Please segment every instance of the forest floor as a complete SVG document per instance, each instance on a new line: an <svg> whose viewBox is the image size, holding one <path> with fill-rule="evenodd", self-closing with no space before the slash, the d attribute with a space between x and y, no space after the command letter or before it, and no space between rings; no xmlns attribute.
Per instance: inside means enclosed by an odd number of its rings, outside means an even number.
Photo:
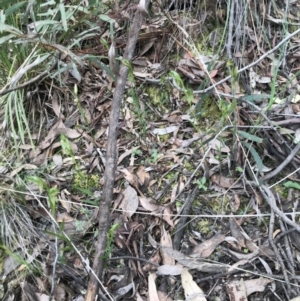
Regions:
<svg viewBox="0 0 300 301"><path fill-rule="evenodd" d="M84 300L97 242L99 211L98 204L102 196L111 107L118 76L118 65L127 64L130 68L119 117L117 143L118 158L106 244L99 300L173 301L178 300L211 301L224 300L299 300L300 243L299 204L300 175L299 86L300 54L299 3L295 1L234 1L196 4L192 1L170 1L164 4L155 0L145 17L131 64L121 59L128 39L127 35L136 7L129 2L111 8L97 19L91 14L80 22L91 29L84 31L84 35L70 38L72 47L66 47L66 38L50 45L43 42L43 50L61 52L51 67L43 63L45 74L33 82L17 88L13 81L19 81L29 68L10 76L11 85L1 85L2 136L1 140L0 259L0 300ZM1 25L0 29L15 34L12 29ZM79 5L75 14L85 13ZM13 37L0 38L2 44ZM18 101L21 92L23 101Z"/></svg>

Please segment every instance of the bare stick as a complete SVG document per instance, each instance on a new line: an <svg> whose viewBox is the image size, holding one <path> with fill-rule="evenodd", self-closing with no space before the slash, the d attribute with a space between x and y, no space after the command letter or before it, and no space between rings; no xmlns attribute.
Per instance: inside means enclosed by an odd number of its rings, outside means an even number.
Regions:
<svg viewBox="0 0 300 301"><path fill-rule="evenodd" d="M104 185L102 197L99 204L99 214L100 212L97 243L94 257L93 268L94 273L90 273L90 279L85 300L86 301L94 301L98 291L99 282L98 282L97 278L101 279L103 271L104 260L103 259L106 247L106 243L107 239L106 235L110 225L110 209L112 201L113 191L117 161L117 143L118 125L120 108L124 93L126 83L129 71L129 68L124 63L121 67L119 75L116 81L116 86L113 98L110 115L108 140L106 154L106 162L104 176ZM133 56L137 40L143 21L143 16L145 15L139 7L135 14L131 28L129 32L127 45L125 50L124 59L130 62ZM145 10L148 7L149 1L147 1ZM96 274L99 277L95 277Z"/></svg>
<svg viewBox="0 0 300 301"><path fill-rule="evenodd" d="M264 198L267 202L274 212L276 214L287 224L291 226L293 228L300 233L300 225L296 223L287 217L285 213L280 210L276 204L276 201L274 196L272 192L268 186L264 185L259 185L258 183L251 181L246 182L250 185L253 185L259 188Z"/></svg>
<svg viewBox="0 0 300 301"><path fill-rule="evenodd" d="M265 181L268 180L272 178L282 171L284 168L284 167L288 165L296 155L300 149L300 143L298 143L294 149L291 152L285 160L274 170L268 174L264 177L259 180Z"/></svg>

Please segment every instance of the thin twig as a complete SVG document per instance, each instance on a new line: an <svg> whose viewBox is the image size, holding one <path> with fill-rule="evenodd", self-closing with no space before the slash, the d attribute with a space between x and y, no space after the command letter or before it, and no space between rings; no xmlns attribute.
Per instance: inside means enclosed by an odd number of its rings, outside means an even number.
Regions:
<svg viewBox="0 0 300 301"><path fill-rule="evenodd" d="M186 222L188 218L187 216L181 216L178 223L177 223L173 241L173 249L175 250L179 250L181 245L181 241L184 234L185 229L186 225ZM185 203L184 209L182 212L182 214L187 215L189 214L191 207L194 201L199 190L198 186L196 186L190 194L189 192L188 198Z"/></svg>
<svg viewBox="0 0 300 301"><path fill-rule="evenodd" d="M287 158L274 170L268 174L264 177L259 180L264 181L271 179L272 178L282 171L292 160L296 155L297 153L300 149L300 143L298 143L295 148L291 151Z"/></svg>
<svg viewBox="0 0 300 301"><path fill-rule="evenodd" d="M52 278L51 289L49 299L49 301L53 301L52 300L54 293L55 286L56 280L55 282L56 274L56 270L57 262L59 258L58 244L58 240L56 235L55 238L55 245L54 243L55 249L55 256L53 264ZM56 230L54 226L54 231L56 234Z"/></svg>
<svg viewBox="0 0 300 301"><path fill-rule="evenodd" d="M256 65L261 61L267 57L282 46L283 44L289 40L294 36L299 33L300 33L300 28L290 34L286 37L279 43L273 48L268 51L255 61L248 65L242 68L237 71L237 74L239 74L247 70ZM192 92L195 94L201 94L206 93L213 89L214 89L219 85L225 82L230 79L231 79L231 75L230 75L209 87L203 90L196 90Z"/></svg>
<svg viewBox="0 0 300 301"><path fill-rule="evenodd" d="M283 212L277 207L276 203L275 198L270 188L265 185L259 185L259 184L255 182L249 181L248 183L249 185L253 185L259 188L264 198L272 209L273 209L275 214L276 214L286 223L294 228L300 233L300 225L289 219L284 212Z"/></svg>
<svg viewBox="0 0 300 301"><path fill-rule="evenodd" d="M271 209L271 216L269 226L269 242L276 256L276 258L279 263L284 276L285 281L287 285L289 292L291 289L290 284L284 263L276 245L275 244L273 238L274 229L275 217L274 211L275 210Z"/></svg>

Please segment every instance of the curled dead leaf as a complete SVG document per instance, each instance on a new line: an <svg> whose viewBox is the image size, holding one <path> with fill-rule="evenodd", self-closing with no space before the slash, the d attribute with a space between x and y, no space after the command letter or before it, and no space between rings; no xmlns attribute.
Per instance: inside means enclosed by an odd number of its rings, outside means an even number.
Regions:
<svg viewBox="0 0 300 301"><path fill-rule="evenodd" d="M221 234L217 234L213 236L213 237L206 241L194 247L190 255L188 256L192 257L196 257L207 258L212 254L219 244L223 242L225 239L225 235Z"/></svg>

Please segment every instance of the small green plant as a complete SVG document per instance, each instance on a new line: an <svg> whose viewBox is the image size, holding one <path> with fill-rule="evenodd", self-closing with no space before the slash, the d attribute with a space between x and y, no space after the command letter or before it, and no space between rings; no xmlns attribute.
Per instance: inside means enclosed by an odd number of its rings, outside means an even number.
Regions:
<svg viewBox="0 0 300 301"><path fill-rule="evenodd" d="M288 188L292 188L300 190L300 186L299 183L291 181L288 181L283 184L283 185Z"/></svg>
<svg viewBox="0 0 300 301"><path fill-rule="evenodd" d="M183 92L186 99L189 105L192 105L194 100L194 97L192 89L186 87L183 82L179 74L175 71L170 71L169 74L169 76L173 78L175 82L179 89L180 90Z"/></svg>
<svg viewBox="0 0 300 301"><path fill-rule="evenodd" d="M78 190L89 195L91 194L91 189L96 189L100 187L100 176L95 174L89 175L86 171L82 171L78 170L74 176L73 183L73 187Z"/></svg>
<svg viewBox="0 0 300 301"><path fill-rule="evenodd" d="M40 193L42 193L45 191L48 197L48 204L51 210L51 213L54 219L55 219L56 215L56 209L57 199L58 201L57 195L59 194L59 190L55 187L49 187L49 186L44 180L37 176L30 176L32 177L28 177L28 181L37 184L39 189Z"/></svg>
<svg viewBox="0 0 300 301"><path fill-rule="evenodd" d="M76 84L74 86L74 101L79 111L81 116L83 119L86 126L88 125L88 121L87 119L84 111L79 100L78 93L78 88Z"/></svg>
<svg viewBox="0 0 300 301"><path fill-rule="evenodd" d="M76 163L72 148L70 142L67 137L63 134L61 134L60 137L60 141L63 153L66 155L67 155L71 157L73 161L73 163Z"/></svg>
<svg viewBox="0 0 300 301"><path fill-rule="evenodd" d="M61 134L60 139L63 152L65 154L71 157L75 165L76 174L75 175L73 181L73 188L78 189L76 190L80 191L85 194L92 195L91 188L99 188L100 184L100 176L95 174L90 175L85 171L80 170L80 166L77 163L71 147L70 141L68 139L64 134Z"/></svg>
<svg viewBox="0 0 300 301"><path fill-rule="evenodd" d="M115 224L111 226L107 234L107 239L105 251L104 256L104 262L106 263L109 258L113 248L113 244L115 235L115 233L119 227L121 225L117 224Z"/></svg>
<svg viewBox="0 0 300 301"><path fill-rule="evenodd" d="M205 176L204 176L199 180L195 180L193 183L198 185L198 188L201 190L207 191L208 187L206 183L207 183L207 180Z"/></svg>
<svg viewBox="0 0 300 301"><path fill-rule="evenodd" d="M139 149L135 149L134 151L133 149L132 155L133 157L137 156L141 156L142 155L142 151Z"/></svg>
<svg viewBox="0 0 300 301"><path fill-rule="evenodd" d="M237 172L242 173L243 173L244 170L243 169L241 166L237 166L236 169Z"/></svg>
<svg viewBox="0 0 300 301"><path fill-rule="evenodd" d="M151 150L151 156L149 161L154 164L157 163L158 159L159 159L159 155L158 150L154 148L154 149Z"/></svg>
<svg viewBox="0 0 300 301"><path fill-rule="evenodd" d="M205 235L209 234L211 230L210 228L210 224L209 220L205 219L201 219L198 223L198 228L201 233Z"/></svg>

